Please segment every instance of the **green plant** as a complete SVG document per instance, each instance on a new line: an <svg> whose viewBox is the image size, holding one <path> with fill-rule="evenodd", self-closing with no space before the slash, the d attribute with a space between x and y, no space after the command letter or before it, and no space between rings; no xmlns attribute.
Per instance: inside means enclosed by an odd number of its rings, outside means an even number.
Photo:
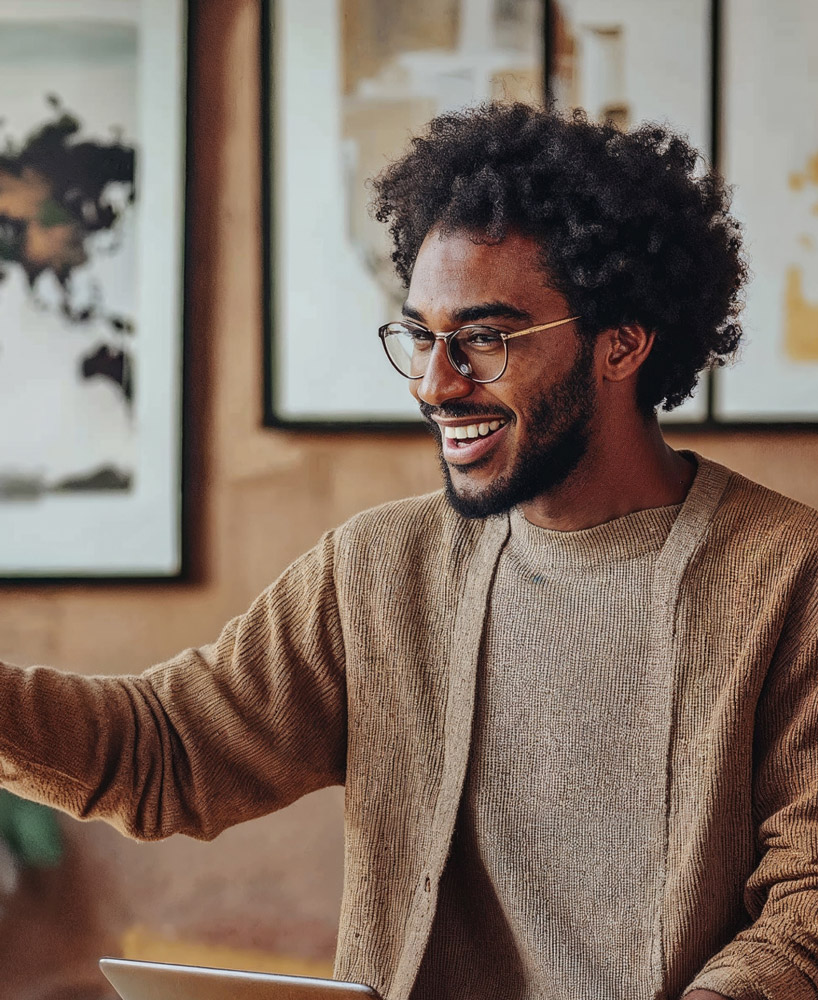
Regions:
<svg viewBox="0 0 818 1000"><path fill-rule="evenodd" d="M0 790L0 839L8 848L16 862L23 867L47 868L56 866L61 859L63 847L60 829L54 812L47 807L21 799L4 790Z"/></svg>

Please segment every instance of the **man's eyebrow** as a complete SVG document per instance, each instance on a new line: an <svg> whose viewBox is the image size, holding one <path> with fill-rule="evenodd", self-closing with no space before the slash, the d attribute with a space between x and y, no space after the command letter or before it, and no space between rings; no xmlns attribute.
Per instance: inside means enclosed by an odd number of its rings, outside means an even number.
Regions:
<svg viewBox="0 0 818 1000"><path fill-rule="evenodd" d="M475 323L494 318L526 322L534 322L531 314L509 303L500 301L492 301L464 307L455 311L452 315L452 322L458 325ZM422 312L407 302L403 305L402 312L404 316L425 325L426 321Z"/></svg>
<svg viewBox="0 0 818 1000"><path fill-rule="evenodd" d="M421 311L406 302L402 308L402 315L407 318L412 319L425 326L425 319Z"/></svg>

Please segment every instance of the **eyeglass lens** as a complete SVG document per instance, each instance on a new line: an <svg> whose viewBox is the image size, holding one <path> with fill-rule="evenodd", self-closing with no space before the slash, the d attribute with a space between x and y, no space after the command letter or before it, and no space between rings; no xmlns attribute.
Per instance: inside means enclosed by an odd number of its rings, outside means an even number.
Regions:
<svg viewBox="0 0 818 1000"><path fill-rule="evenodd" d="M504 340L495 331L481 327L468 327L460 330L448 343L449 359L457 371L464 376L479 380L489 380L498 376L503 370L506 358L506 346ZM434 336L428 331L392 323L386 330L383 340L388 354L394 365L406 376L415 378L423 376L428 368L435 342Z"/></svg>

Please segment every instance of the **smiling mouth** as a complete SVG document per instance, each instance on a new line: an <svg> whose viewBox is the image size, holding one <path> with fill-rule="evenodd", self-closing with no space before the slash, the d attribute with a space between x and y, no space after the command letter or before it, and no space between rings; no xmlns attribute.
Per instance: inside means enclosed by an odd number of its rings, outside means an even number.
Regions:
<svg viewBox="0 0 818 1000"><path fill-rule="evenodd" d="M494 420L454 426L450 425L441 426L442 433L448 444L459 446L472 443L475 439L487 438L506 425L507 421L494 419Z"/></svg>

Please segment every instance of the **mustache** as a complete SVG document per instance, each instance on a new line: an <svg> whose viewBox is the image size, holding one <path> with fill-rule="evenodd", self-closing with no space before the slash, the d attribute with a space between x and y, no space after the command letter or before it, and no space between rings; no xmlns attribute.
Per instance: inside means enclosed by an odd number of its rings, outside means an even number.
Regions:
<svg viewBox="0 0 818 1000"><path fill-rule="evenodd" d="M511 421L514 416L503 408L482 406L454 400L441 407L436 407L424 402L419 403L419 408L422 415L436 430L440 430L433 420L433 416L443 419L455 419L486 416L493 417L502 416Z"/></svg>

